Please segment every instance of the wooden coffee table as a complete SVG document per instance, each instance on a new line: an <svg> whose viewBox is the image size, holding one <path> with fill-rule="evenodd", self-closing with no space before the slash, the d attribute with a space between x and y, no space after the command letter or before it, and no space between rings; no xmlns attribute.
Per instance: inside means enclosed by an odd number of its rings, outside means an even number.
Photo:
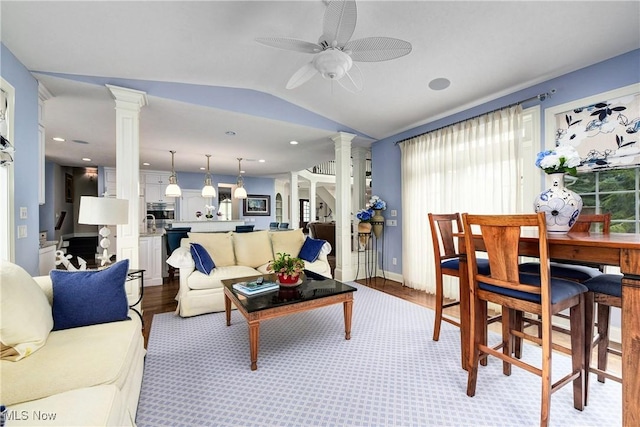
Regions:
<svg viewBox="0 0 640 427"><path fill-rule="evenodd" d="M221 281L224 286L226 321L228 327L231 323L231 303L235 304L239 312L246 318L249 325L249 331L251 370L256 370L259 344L260 321L280 317L338 303L343 303L345 330L345 339L350 340L353 299L353 294L357 289L353 287L306 270L300 284L294 288L283 288L248 297L234 290L232 285L239 282L254 280L259 277L264 277L265 280L276 281L275 275L254 276L225 280Z"/></svg>

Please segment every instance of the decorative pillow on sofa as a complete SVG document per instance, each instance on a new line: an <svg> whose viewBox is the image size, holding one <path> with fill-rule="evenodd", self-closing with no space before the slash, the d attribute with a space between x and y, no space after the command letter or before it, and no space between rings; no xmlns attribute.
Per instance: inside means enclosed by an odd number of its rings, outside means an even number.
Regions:
<svg viewBox="0 0 640 427"><path fill-rule="evenodd" d="M189 243L199 243L205 248L215 263L216 267L222 267L236 265L232 237L233 232L221 233L208 233L188 232L188 239L181 239L181 246L189 247Z"/></svg>
<svg viewBox="0 0 640 427"><path fill-rule="evenodd" d="M269 262L273 257L271 242L269 238L268 232L266 230L247 233L235 233L233 237L235 256L237 265L241 265L256 268Z"/></svg>
<svg viewBox="0 0 640 427"><path fill-rule="evenodd" d="M307 237L298 255L298 257L306 261L311 262L315 262L318 258L322 249L326 242L325 240L315 239Z"/></svg>
<svg viewBox="0 0 640 427"><path fill-rule="evenodd" d="M294 229L296 230L284 231L279 231L269 232L271 240L273 253L274 255L278 253L287 253L293 256L299 253L305 241L305 236L302 231L302 229Z"/></svg>
<svg viewBox="0 0 640 427"><path fill-rule="evenodd" d="M128 319L128 302L124 284L126 279L129 266L129 259L118 262L103 270L74 271L52 270L50 274L53 286L53 312L54 330L59 330L96 324L114 322Z"/></svg>
<svg viewBox="0 0 640 427"><path fill-rule="evenodd" d="M45 293L29 274L22 267L7 261L0 261L0 340L1 344L0 357L4 360L17 361L29 355L44 345L53 326L52 311Z"/></svg>
<svg viewBox="0 0 640 427"><path fill-rule="evenodd" d="M209 275L215 267L214 262L209 254L205 248L201 245L197 243L191 243L191 247L190 251L197 270L204 274Z"/></svg>

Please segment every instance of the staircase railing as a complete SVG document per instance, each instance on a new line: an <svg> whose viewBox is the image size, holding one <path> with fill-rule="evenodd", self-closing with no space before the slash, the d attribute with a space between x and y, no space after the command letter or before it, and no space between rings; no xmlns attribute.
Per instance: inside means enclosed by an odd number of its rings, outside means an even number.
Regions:
<svg viewBox="0 0 640 427"><path fill-rule="evenodd" d="M325 175L331 175L335 176L336 172L336 168L335 161L331 160L317 165L307 169L310 173ZM365 165L365 177L371 177L371 160L366 158ZM353 168L351 165L351 176L353 176Z"/></svg>

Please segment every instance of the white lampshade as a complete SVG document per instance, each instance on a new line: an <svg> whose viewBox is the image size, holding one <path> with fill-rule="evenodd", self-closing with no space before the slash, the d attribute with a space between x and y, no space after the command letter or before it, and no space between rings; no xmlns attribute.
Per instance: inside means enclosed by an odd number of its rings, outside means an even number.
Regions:
<svg viewBox="0 0 640 427"><path fill-rule="evenodd" d="M181 197L181 188L175 183L170 183L167 187L165 191L165 196L168 197Z"/></svg>
<svg viewBox="0 0 640 427"><path fill-rule="evenodd" d="M202 197L216 197L216 193L215 188L211 185L205 185L202 189Z"/></svg>
<svg viewBox="0 0 640 427"><path fill-rule="evenodd" d="M128 200L104 197L81 196L80 203L78 223L82 224L99 225L115 225L128 223Z"/></svg>
<svg viewBox="0 0 640 427"><path fill-rule="evenodd" d="M242 187L237 187L234 192L234 198L239 199L245 199L247 198L247 194L246 190Z"/></svg>

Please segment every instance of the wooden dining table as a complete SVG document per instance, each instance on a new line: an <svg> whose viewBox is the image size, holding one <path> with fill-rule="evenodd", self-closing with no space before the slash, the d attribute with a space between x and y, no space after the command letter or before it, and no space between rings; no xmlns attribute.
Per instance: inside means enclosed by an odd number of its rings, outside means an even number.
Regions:
<svg viewBox="0 0 640 427"><path fill-rule="evenodd" d="M583 232L570 234L548 234L548 241L550 258L554 261L567 261L614 266L618 266L623 274L622 285L621 333L622 339L622 409L624 426L640 426L640 234L616 233L607 234ZM468 367L470 346L470 295L468 275L461 274L460 280L461 344L461 362L464 369ZM539 257L538 237L521 237L519 248L521 256ZM485 248L479 234L475 239L476 250L481 251ZM460 258L460 271L466 271L467 267L466 256ZM465 251L463 235L458 234L461 253Z"/></svg>

